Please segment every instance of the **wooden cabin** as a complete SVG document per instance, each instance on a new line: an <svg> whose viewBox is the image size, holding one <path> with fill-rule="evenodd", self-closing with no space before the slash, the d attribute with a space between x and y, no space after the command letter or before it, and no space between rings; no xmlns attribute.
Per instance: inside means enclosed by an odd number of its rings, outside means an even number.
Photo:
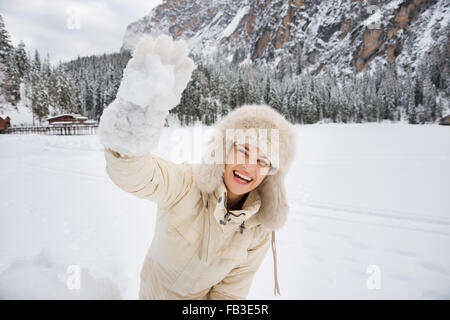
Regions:
<svg viewBox="0 0 450 320"><path fill-rule="evenodd" d="M49 121L49 125L63 125L80 124L84 124L84 122L89 119L88 118L84 116L82 116L78 114L62 114L50 117L44 120Z"/></svg>
<svg viewBox="0 0 450 320"><path fill-rule="evenodd" d="M442 125L450 125L450 115L448 115L440 119L439 124Z"/></svg>
<svg viewBox="0 0 450 320"><path fill-rule="evenodd" d="M10 117L8 116L4 117L6 116L0 116L0 130L3 130L9 128L11 126L10 121Z"/></svg>

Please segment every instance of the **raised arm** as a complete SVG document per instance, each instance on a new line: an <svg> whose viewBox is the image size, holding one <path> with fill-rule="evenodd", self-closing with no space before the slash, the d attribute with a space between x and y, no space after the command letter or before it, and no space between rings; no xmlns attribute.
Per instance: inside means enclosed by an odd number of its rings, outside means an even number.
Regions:
<svg viewBox="0 0 450 320"><path fill-rule="evenodd" d="M169 206L182 196L190 182L189 176L190 172L186 165L174 163L151 154L153 150L157 147L165 119L171 109L179 103L181 95L189 80L194 67L193 61L187 57L188 50L186 44L180 41L175 42L168 36L163 35L154 40L150 37L144 37L137 45L132 57L126 67L116 98L103 112L100 121L98 134L101 142L104 146L104 153L106 161L106 171L113 182L123 190L139 197L153 200L161 206Z"/></svg>
<svg viewBox="0 0 450 320"><path fill-rule="evenodd" d="M157 147L160 134L169 111L177 105L194 69L194 63L187 55L188 49L185 43L181 41L173 42L169 36L161 35L155 40L148 36L141 39L137 45L135 50L124 71L122 80L117 93L116 99L104 110L100 120L98 133L100 141L104 146L119 153L123 156L140 156L151 152Z"/></svg>
<svg viewBox="0 0 450 320"><path fill-rule="evenodd" d="M119 153L105 147L104 152L106 163L106 170L108 175L115 185L124 191L129 193L137 197L154 201L162 208L167 208L177 203L190 189L194 180L189 166L182 164L177 164L173 162L151 154L147 154L142 156L130 157L125 156L121 157Z"/></svg>

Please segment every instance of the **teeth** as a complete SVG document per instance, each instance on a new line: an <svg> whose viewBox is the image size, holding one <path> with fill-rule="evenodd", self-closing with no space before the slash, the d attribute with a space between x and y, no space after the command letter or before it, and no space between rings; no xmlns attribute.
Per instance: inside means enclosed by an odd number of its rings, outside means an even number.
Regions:
<svg viewBox="0 0 450 320"><path fill-rule="evenodd" d="M241 174L236 171L234 171L235 175L236 175L245 180L249 182L253 180L251 178Z"/></svg>

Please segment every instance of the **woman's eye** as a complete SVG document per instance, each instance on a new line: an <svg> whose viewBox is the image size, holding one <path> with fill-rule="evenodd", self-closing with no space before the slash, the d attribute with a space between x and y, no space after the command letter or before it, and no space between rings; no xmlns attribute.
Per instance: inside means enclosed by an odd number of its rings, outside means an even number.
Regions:
<svg viewBox="0 0 450 320"><path fill-rule="evenodd" d="M246 153L246 150L243 148L238 148L238 151L242 153Z"/></svg>
<svg viewBox="0 0 450 320"><path fill-rule="evenodd" d="M269 162L266 160L262 159L258 159L259 165L264 167L268 167L269 166Z"/></svg>
<svg viewBox="0 0 450 320"><path fill-rule="evenodd" d="M260 159L258 160L261 166L265 167L269 166L269 163L267 161Z"/></svg>

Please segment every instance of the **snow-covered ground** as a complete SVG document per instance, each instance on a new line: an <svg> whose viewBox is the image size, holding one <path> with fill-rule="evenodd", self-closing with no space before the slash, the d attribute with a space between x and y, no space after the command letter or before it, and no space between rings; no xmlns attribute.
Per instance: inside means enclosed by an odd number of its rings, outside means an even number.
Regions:
<svg viewBox="0 0 450 320"><path fill-rule="evenodd" d="M298 137L298 152L295 164L286 182L291 209L287 225L277 233L278 274L282 299L324 298L413 299L450 298L450 129L444 126L395 124L328 124L296 126ZM137 299L140 268L153 235L156 207L152 202L136 198L120 190L107 177L102 147L95 136L0 135L0 298L111 298ZM254 280L248 299L274 299L272 253L269 251ZM156 153L168 157L178 140L173 138L174 128L166 128ZM72 284L77 267L81 268L80 290L68 290L67 283Z"/></svg>

